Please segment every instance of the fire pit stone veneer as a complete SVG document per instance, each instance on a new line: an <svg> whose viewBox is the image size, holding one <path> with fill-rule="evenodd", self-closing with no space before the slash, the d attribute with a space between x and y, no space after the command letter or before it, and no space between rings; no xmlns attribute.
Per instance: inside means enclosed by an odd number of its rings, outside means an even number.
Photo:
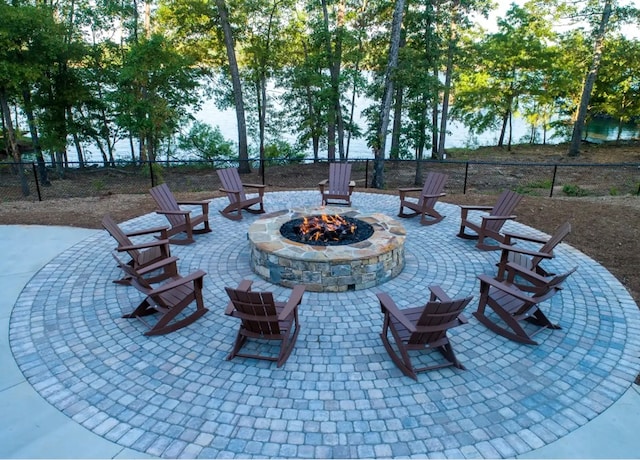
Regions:
<svg viewBox="0 0 640 460"><path fill-rule="evenodd" d="M352 208L328 207L317 208L295 208L290 211L284 210L266 215L252 223L248 231L251 253L250 259L251 267L256 274L273 283L289 287L302 283L309 291L340 292L371 288L397 276L403 269L405 260L404 251L405 229L399 222L383 214L375 213L363 213ZM335 215L337 214L361 220L373 226L374 230L373 235L366 240L346 245L315 246L289 240L280 233L280 226L293 219L320 214Z"/></svg>

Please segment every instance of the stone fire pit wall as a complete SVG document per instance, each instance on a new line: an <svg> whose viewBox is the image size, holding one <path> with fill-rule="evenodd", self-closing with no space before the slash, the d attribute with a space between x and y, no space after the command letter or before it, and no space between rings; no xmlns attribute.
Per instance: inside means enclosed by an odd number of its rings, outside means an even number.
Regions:
<svg viewBox="0 0 640 460"><path fill-rule="evenodd" d="M338 292L371 288L397 276L403 270L405 258L404 251L405 229L399 222L383 214L375 213L363 213L352 208L338 207L324 207L320 208L296 208L268 214L257 220L249 227L248 234L251 250L251 267L256 274L273 283L292 288L295 284L304 284L309 291ZM314 246L292 241L281 235L280 226L292 219L319 214L340 215L358 219L366 222L373 226L374 234L366 240L348 245L322 246Z"/></svg>

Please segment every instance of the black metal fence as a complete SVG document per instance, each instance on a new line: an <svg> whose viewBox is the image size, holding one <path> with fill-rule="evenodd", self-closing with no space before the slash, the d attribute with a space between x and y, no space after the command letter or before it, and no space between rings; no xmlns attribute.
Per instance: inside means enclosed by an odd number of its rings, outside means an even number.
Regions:
<svg viewBox="0 0 640 460"><path fill-rule="evenodd" d="M386 160L384 169L385 187L390 190L422 183L422 177L429 171L438 171L448 174L447 193L467 193L492 194L508 188L523 194L545 196L567 195L571 196L640 195L640 163L601 164L597 163L554 163L435 160L422 160L419 165L415 160ZM229 160L204 161L119 162L116 166L107 167L95 165L82 168L72 162L62 169L46 167L47 182L35 163L0 163L0 201L24 200L41 201L48 199L126 194L147 193L150 187L165 182L176 192L216 192L221 186L215 169L237 166L236 162ZM286 163L285 159L262 164L257 160L251 160L252 172L242 177L245 183L261 183L276 189L303 189L316 188L319 181L328 176L329 162ZM369 189L373 173L373 159L352 159L352 177L358 189ZM23 173L19 174L19 165Z"/></svg>

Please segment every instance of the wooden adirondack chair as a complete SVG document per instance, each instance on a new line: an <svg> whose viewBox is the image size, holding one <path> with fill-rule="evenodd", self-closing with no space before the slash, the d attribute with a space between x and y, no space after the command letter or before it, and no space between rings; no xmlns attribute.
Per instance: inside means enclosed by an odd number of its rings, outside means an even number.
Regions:
<svg viewBox="0 0 640 460"><path fill-rule="evenodd" d="M203 277L207 274L202 270L198 270L184 277L178 274L176 257L170 257L148 266L137 270L127 264L123 264L114 253L114 258L119 262L119 266L131 279L131 285L145 295L145 299L131 312L122 316L124 318L137 318L149 329L143 334L147 336L165 334L178 330L192 323L204 315L208 310L204 305L202 293ZM152 285L144 276L153 270L163 270L172 276L164 283L157 286ZM158 313L161 315L155 324L148 323L144 317ZM195 301L195 310L187 315L186 310Z"/></svg>
<svg viewBox="0 0 640 460"><path fill-rule="evenodd" d="M485 238L491 238L495 240L499 243L504 243L504 237L500 232L505 222L517 218L512 213L515 208L522 198L521 194L507 190L502 192L494 206L460 205L461 211L461 223L459 232L457 236L468 239L478 239L476 247L482 250L497 250L500 246L485 243ZM488 211L490 214L481 216L481 223L479 224L470 220L469 211ZM477 233L475 234L469 234L465 233L465 226Z"/></svg>
<svg viewBox="0 0 640 460"><path fill-rule="evenodd" d="M263 198L265 189L265 185L251 184L242 184L237 168L226 168L224 169L218 169L217 172L222 184L220 191L227 194L230 204L220 211L223 216L232 220L241 220L242 216L241 212L243 209L251 213L258 214L265 213L263 202ZM245 188L255 189L258 195L248 196L245 193ZM252 205L259 205L258 209L251 208Z"/></svg>
<svg viewBox="0 0 640 460"><path fill-rule="evenodd" d="M351 196L355 186L355 182L351 180L351 163L330 163L330 169L329 178L318 183L322 198L322 205L335 204L342 204L351 205Z"/></svg>
<svg viewBox="0 0 640 460"><path fill-rule="evenodd" d="M498 264L498 273L496 278L500 280L504 279L507 263L512 262L537 273L543 276L552 276L553 274L546 271L540 266L541 262L554 257L553 250L571 231L571 223L565 222L557 228L552 236L548 239L518 234L506 231L504 233L504 243L499 245L502 251L500 260ZM542 244L538 250L532 250L516 245L514 240L518 240Z"/></svg>
<svg viewBox="0 0 640 460"><path fill-rule="evenodd" d="M136 270L141 269L171 256L170 249L170 244L166 235L167 227L160 227L152 228L130 232L126 232L122 230L110 215L105 215L102 220L102 227L119 243L115 251L122 252L126 252L131 259L125 263ZM136 244L129 238L133 237L146 235L159 233L159 239ZM171 276L163 270L159 273L156 273L146 279L147 281L153 283L166 279ZM113 281L115 283L129 285L131 280L129 276Z"/></svg>
<svg viewBox="0 0 640 460"><path fill-rule="evenodd" d="M150 192L158 207L156 213L165 215L171 226L166 233L168 237L182 233L186 233L186 238L170 238L171 244L189 244L194 242L193 234L198 234L211 232L208 219L209 200L187 201L178 202L166 184L162 184L152 188ZM179 205L190 205L201 206L201 214L197 215L192 215L191 211L181 209ZM201 224L204 226L199 229L194 228Z"/></svg>
<svg viewBox="0 0 640 460"><path fill-rule="evenodd" d="M236 289L225 287L230 300L224 314L241 319L241 324L233 348L226 360L230 360L237 356L278 362L276 367L281 367L291 354L299 333L298 308L301 302L306 287L299 285L294 287L290 297L286 302L275 302L272 292L254 292L250 290L252 281L248 280L243 280ZM258 351L241 353L241 349L248 339L260 339L270 341L281 341L277 356L259 353Z"/></svg>
<svg viewBox="0 0 640 460"><path fill-rule="evenodd" d="M563 274L550 277L544 277L515 263L508 263L506 268L509 274L506 280L502 281L490 277L484 274L479 275L480 283L480 298L478 308L473 314L481 323L491 330L511 340L522 343L537 345L532 337L544 329L560 329L559 325L552 323L539 308L539 304L551 298L561 290L562 283L575 271L577 267ZM528 333L521 325L520 321L527 321L540 327L534 333ZM494 311L500 324L487 315L487 306ZM528 284L516 284L515 280L516 276L524 279Z"/></svg>
<svg viewBox="0 0 640 460"><path fill-rule="evenodd" d="M398 216L405 218L413 217L417 215L421 215L421 219L420 223L423 225L431 225L441 221L445 217L435 210L435 205L439 198L446 195L443 191L448 177L445 173L429 172L427 176L422 189L418 188L399 188L400 204L400 210ZM421 192L417 198L411 195L413 192ZM411 212L404 212L405 207L413 211Z"/></svg>
<svg viewBox="0 0 640 460"><path fill-rule="evenodd" d="M461 369L465 369L456 357L446 332L451 328L468 323L462 312L473 296L454 300L449 298L439 286L429 286L431 294L429 302L423 306L400 310L388 294L384 293L377 294L384 315L383 328L381 335L382 341L388 353L393 361L405 375L417 380L417 373L423 371L451 366ZM437 349L445 358L446 362L429 366L415 367L412 362L409 352L413 350L423 350L425 349ZM389 338L390 331L398 351L394 350Z"/></svg>

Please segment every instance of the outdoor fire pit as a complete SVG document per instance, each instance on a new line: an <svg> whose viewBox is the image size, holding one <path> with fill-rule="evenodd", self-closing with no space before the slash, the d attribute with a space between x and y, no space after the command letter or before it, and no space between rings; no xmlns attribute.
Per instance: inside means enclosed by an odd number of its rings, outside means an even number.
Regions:
<svg viewBox="0 0 640 460"><path fill-rule="evenodd" d="M280 233L286 238L290 240L316 246L337 245L351 244L368 239L374 232L373 227L365 221L345 216L324 214L320 215L307 216L291 220L283 224L280 228Z"/></svg>
<svg viewBox="0 0 640 460"><path fill-rule="evenodd" d="M269 214L255 221L249 228L248 233L251 249L251 266L255 273L271 282L289 287L302 283L309 291L320 291L339 292L369 288L380 284L398 275L404 267L404 241L406 233L402 225L386 215L375 213L363 213L352 208L336 207L318 208L296 208Z"/></svg>

